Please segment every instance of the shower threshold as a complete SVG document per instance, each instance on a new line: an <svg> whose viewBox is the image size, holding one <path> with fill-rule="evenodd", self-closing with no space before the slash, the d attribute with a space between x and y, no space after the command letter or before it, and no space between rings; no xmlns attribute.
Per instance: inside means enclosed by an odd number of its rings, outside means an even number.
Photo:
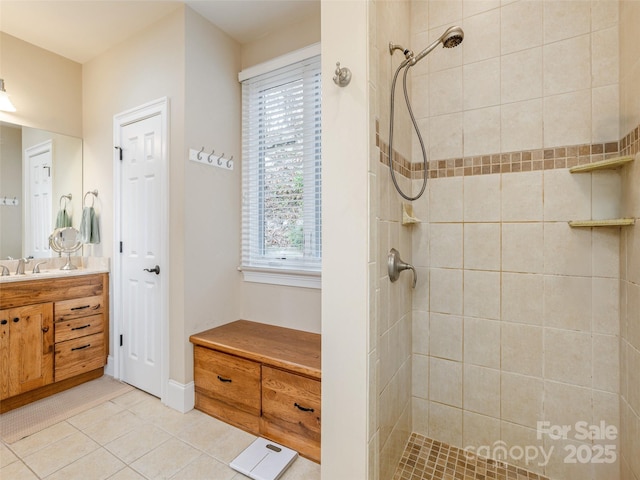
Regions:
<svg viewBox="0 0 640 480"><path fill-rule="evenodd" d="M485 458L469 453L462 449L412 432L392 480L526 480L549 480L548 477L511 465L495 460Z"/></svg>

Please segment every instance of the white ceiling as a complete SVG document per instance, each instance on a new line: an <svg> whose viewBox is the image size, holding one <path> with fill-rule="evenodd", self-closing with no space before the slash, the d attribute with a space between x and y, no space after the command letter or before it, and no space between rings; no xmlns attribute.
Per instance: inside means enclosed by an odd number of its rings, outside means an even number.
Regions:
<svg viewBox="0 0 640 480"><path fill-rule="evenodd" d="M80 63L86 62L158 20L185 3L242 44L252 42L281 27L319 12L321 0L159 0L0 0L0 30L6 33Z"/></svg>

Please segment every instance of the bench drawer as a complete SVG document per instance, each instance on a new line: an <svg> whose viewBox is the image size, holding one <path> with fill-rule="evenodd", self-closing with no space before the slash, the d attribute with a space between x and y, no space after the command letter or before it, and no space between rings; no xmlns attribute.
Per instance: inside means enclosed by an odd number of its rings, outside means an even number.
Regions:
<svg viewBox="0 0 640 480"><path fill-rule="evenodd" d="M321 382L319 381L266 366L262 366L262 404L261 433L268 438L292 447L303 455L316 461L320 462L321 408Z"/></svg>
<svg viewBox="0 0 640 480"><path fill-rule="evenodd" d="M222 404L227 412L231 412L235 410L259 417L261 408L260 389L261 372L259 363L237 357L195 345L194 350L194 378L196 386L196 393L206 396ZM215 416L227 418L231 413L220 413Z"/></svg>

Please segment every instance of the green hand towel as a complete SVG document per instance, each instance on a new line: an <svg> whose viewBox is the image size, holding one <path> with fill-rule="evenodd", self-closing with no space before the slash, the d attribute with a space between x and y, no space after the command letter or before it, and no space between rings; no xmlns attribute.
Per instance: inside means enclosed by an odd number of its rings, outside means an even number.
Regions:
<svg viewBox="0 0 640 480"><path fill-rule="evenodd" d="M60 209L57 216L55 228L59 228L70 227L72 226L72 223L71 218L67 211L63 208L64 209Z"/></svg>
<svg viewBox="0 0 640 480"><path fill-rule="evenodd" d="M82 218L80 224L79 234L81 242L87 244L96 244L100 243L99 225L97 216L93 207L84 207L82 214Z"/></svg>

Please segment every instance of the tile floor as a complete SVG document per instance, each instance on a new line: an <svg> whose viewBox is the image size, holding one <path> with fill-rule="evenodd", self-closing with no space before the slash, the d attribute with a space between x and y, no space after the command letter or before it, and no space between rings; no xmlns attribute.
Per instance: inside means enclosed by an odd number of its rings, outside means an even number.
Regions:
<svg viewBox="0 0 640 480"><path fill-rule="evenodd" d="M394 480L548 480L548 478L505 463L476 456L468 453L461 449L423 436L412 432L393 479Z"/></svg>
<svg viewBox="0 0 640 480"><path fill-rule="evenodd" d="M0 479L23 480L43 479L52 480L104 480L168 479L181 480L246 480L246 477L228 467L228 463L251 443L256 437L195 410L182 414L165 406L157 399L138 390L134 390L16 442L11 444L0 443ZM299 457L281 478L285 480L320 480L320 465Z"/></svg>

